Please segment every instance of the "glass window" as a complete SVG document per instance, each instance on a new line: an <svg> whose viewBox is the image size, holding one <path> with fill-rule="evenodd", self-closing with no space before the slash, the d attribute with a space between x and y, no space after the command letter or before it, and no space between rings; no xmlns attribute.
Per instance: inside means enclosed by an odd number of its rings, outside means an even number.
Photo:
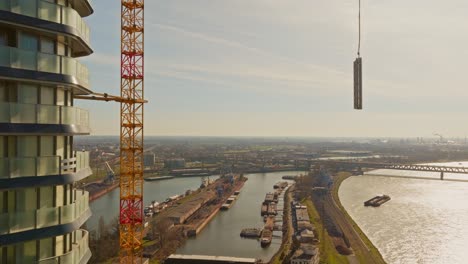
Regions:
<svg viewBox="0 0 468 264"><path fill-rule="evenodd" d="M4 213L7 212L6 198L5 196L7 193L8 192L0 191L0 213Z"/></svg>
<svg viewBox="0 0 468 264"><path fill-rule="evenodd" d="M63 136L57 136L56 139L56 155L61 156L63 158L65 158L65 137Z"/></svg>
<svg viewBox="0 0 468 264"><path fill-rule="evenodd" d="M7 141L7 156L10 157L16 157L17 150L16 145L17 147L17 137L15 136L8 136Z"/></svg>
<svg viewBox="0 0 468 264"><path fill-rule="evenodd" d="M7 137L5 136L0 136L0 178L4 178L9 176L8 160L4 159L6 156L6 146L5 142ZM0 211L1 213L1 209Z"/></svg>
<svg viewBox="0 0 468 264"><path fill-rule="evenodd" d="M40 95L41 100L41 104L55 105L55 91L54 87L42 86L41 89L41 97Z"/></svg>
<svg viewBox="0 0 468 264"><path fill-rule="evenodd" d="M4 136L0 136L0 158L2 158L6 157L6 143L5 145L6 137ZM1 165L1 160L0 162L0 167ZM0 172L1 174L1 170L0 168Z"/></svg>
<svg viewBox="0 0 468 264"><path fill-rule="evenodd" d="M37 156L37 151L38 147L37 146L37 137L35 136L19 136L18 139L18 157L33 157Z"/></svg>
<svg viewBox="0 0 468 264"><path fill-rule="evenodd" d="M27 188L25 189L20 189L16 190L16 210L17 212L28 211L37 209L36 202L37 204L37 193L35 188Z"/></svg>
<svg viewBox="0 0 468 264"><path fill-rule="evenodd" d="M7 82L6 84L7 92L6 90L7 96L7 98L6 96L8 102L17 102L17 92L18 94L17 88L17 84L16 82L10 83L12 82Z"/></svg>
<svg viewBox="0 0 468 264"><path fill-rule="evenodd" d="M17 244L16 247L16 257L17 263L34 263L36 260L36 242L34 239L33 241L29 241L21 244Z"/></svg>
<svg viewBox="0 0 468 264"><path fill-rule="evenodd" d="M6 31L2 29L0 29L0 46L8 46L8 35Z"/></svg>
<svg viewBox="0 0 468 264"><path fill-rule="evenodd" d="M20 35L20 37L19 48L22 49L34 51L38 51L38 40L37 36L28 33L22 32Z"/></svg>
<svg viewBox="0 0 468 264"><path fill-rule="evenodd" d="M40 198L39 202L40 202L39 208L45 208L43 207L49 208L54 207L54 187L52 186L48 186L46 187L41 187L40 190Z"/></svg>
<svg viewBox="0 0 468 264"><path fill-rule="evenodd" d="M41 136L40 139L40 156L51 156L55 155L54 150L54 140L53 136Z"/></svg>
<svg viewBox="0 0 468 264"><path fill-rule="evenodd" d="M61 255L65 252L63 252L64 246L63 240L64 240L63 236L58 236L54 239L56 239L56 246L55 255Z"/></svg>
<svg viewBox="0 0 468 264"><path fill-rule="evenodd" d="M35 104L39 103L38 102L38 87L34 85L26 84L20 84L18 88L18 103Z"/></svg>
<svg viewBox="0 0 468 264"><path fill-rule="evenodd" d="M15 246L8 246L7 249L7 263L16 263L15 258Z"/></svg>
<svg viewBox="0 0 468 264"><path fill-rule="evenodd" d="M53 238L48 238L40 240L39 251L39 260L46 258L52 257L53 255Z"/></svg>
<svg viewBox="0 0 468 264"><path fill-rule="evenodd" d="M72 106L72 102L71 104L72 99L71 97L72 95L70 91L65 91L65 105L68 106Z"/></svg>
<svg viewBox="0 0 468 264"><path fill-rule="evenodd" d="M2 81L0 81L0 102L5 102L9 101L7 99L7 89L6 82Z"/></svg>
<svg viewBox="0 0 468 264"><path fill-rule="evenodd" d="M57 90L57 100L56 104L61 106L65 105L65 91L63 89L59 88Z"/></svg>
<svg viewBox="0 0 468 264"><path fill-rule="evenodd" d="M45 38L41 38L40 43L40 50L42 53L55 54L55 44L53 40L51 39Z"/></svg>
<svg viewBox="0 0 468 264"><path fill-rule="evenodd" d="M15 210L15 191L8 191L7 196L7 212L14 212Z"/></svg>
<svg viewBox="0 0 468 264"><path fill-rule="evenodd" d="M64 189L62 185L58 185L57 187L56 185L56 206L61 206L65 204L64 201Z"/></svg>
<svg viewBox="0 0 468 264"><path fill-rule="evenodd" d="M66 54L66 48L65 44L61 42L57 42L57 55L65 56Z"/></svg>

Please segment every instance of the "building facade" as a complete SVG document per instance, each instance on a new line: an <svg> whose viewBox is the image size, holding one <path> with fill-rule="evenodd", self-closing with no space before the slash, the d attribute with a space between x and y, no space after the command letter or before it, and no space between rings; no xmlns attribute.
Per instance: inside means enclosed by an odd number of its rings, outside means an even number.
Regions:
<svg viewBox="0 0 468 264"><path fill-rule="evenodd" d="M88 0L0 0L0 263L87 263L91 255L88 245L88 232L81 228L91 214L88 203L88 193L78 188L77 182L91 174L89 166L89 153L73 150L73 137L77 135L86 135L90 133L88 111L74 107L74 94L89 94L88 71L76 58L92 54L89 41L89 29L82 18L92 14L93 10Z"/></svg>

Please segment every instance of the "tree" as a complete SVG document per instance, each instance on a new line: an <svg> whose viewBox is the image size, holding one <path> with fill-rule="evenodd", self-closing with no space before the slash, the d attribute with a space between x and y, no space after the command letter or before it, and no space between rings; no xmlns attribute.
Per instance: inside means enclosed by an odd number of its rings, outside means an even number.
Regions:
<svg viewBox="0 0 468 264"><path fill-rule="evenodd" d="M98 231L94 230L90 232L89 242L89 246L91 250L92 256L89 263L101 263L110 259L118 255L119 247L119 223L117 217L113 220L107 225L105 224L103 219L99 218Z"/></svg>
<svg viewBox="0 0 468 264"><path fill-rule="evenodd" d="M166 242L169 232L169 230L173 227L173 223L170 219L166 218L162 218L162 219L158 221L154 221L152 227L152 232L154 236L158 238L160 247L161 249L163 246L164 242Z"/></svg>

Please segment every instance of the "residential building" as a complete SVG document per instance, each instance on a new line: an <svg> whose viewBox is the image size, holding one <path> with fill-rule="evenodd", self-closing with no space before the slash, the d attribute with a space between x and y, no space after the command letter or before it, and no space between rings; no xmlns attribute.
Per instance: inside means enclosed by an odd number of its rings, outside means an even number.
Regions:
<svg viewBox="0 0 468 264"><path fill-rule="evenodd" d="M144 166L147 167L152 167L154 166L156 161L156 157L154 153L150 152L145 152L143 155Z"/></svg>
<svg viewBox="0 0 468 264"><path fill-rule="evenodd" d="M88 245L88 232L81 228L91 214L88 204L88 193L77 188L77 182L91 174L88 152L73 151L73 138L77 135L86 135L90 133L88 112L74 106L74 95L89 94L88 69L76 59L92 53L89 41L89 29L83 19L94 12L88 0L22 0L18 1L0 0L0 263L86 263L91 255Z"/></svg>
<svg viewBox="0 0 468 264"><path fill-rule="evenodd" d="M290 263L293 264L318 264L320 260L319 253L319 249L317 246L309 244L300 244L300 245L299 249L295 251L295 252L291 258Z"/></svg>

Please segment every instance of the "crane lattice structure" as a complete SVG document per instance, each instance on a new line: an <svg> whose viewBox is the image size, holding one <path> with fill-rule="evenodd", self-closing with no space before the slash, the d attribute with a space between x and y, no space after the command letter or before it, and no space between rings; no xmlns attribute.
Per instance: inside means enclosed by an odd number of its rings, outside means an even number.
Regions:
<svg viewBox="0 0 468 264"><path fill-rule="evenodd" d="M119 231L120 235L120 263L142 263L142 241L144 217L143 212L143 132L144 84L143 80L144 72L144 0L121 0L121 98L128 98L120 102L120 112L121 116L120 123L120 211L119 219L120 225Z"/></svg>

